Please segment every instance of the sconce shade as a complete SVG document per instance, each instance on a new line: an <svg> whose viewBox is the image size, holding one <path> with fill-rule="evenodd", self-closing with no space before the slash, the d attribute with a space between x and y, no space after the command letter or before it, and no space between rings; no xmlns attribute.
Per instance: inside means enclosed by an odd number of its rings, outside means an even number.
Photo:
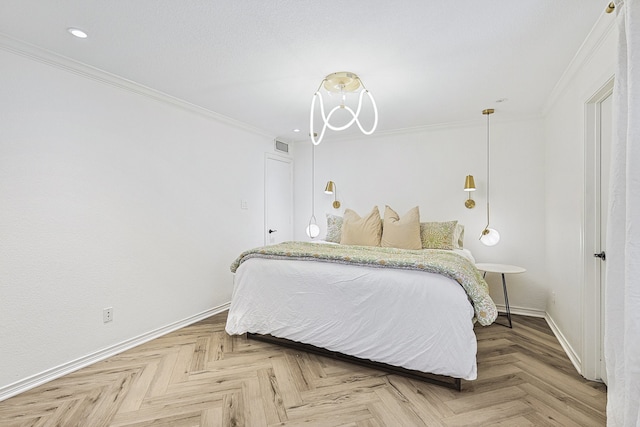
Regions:
<svg viewBox="0 0 640 427"><path fill-rule="evenodd" d="M335 191L335 185L333 181L328 181L324 191L327 194L333 194Z"/></svg>
<svg viewBox="0 0 640 427"><path fill-rule="evenodd" d="M464 191L468 191L466 192L472 191L476 191L476 188L474 178L472 175L467 175L465 180Z"/></svg>

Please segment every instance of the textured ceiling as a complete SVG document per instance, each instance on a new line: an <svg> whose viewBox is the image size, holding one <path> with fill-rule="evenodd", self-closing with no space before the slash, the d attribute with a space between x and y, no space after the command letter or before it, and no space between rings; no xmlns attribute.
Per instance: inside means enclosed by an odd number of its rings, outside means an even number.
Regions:
<svg viewBox="0 0 640 427"><path fill-rule="evenodd" d="M379 130L384 131L482 119L481 110L490 106L508 117L539 115L545 102L608 2L600 0L471 0L445 1L407 0L399 1L219 0L0 0L0 33L65 56L160 91L289 140L302 139L307 132L311 97L325 75L339 70L357 73L375 97L380 112ZM90 34L86 40L76 39L66 32L67 27L78 27ZM508 98L497 106L496 99ZM293 128L303 129L294 135Z"/></svg>

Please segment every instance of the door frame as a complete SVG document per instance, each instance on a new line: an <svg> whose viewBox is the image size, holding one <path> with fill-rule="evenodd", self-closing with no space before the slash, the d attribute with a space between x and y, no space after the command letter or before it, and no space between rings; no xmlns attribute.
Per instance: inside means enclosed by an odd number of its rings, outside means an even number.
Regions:
<svg viewBox="0 0 640 427"><path fill-rule="evenodd" d="M600 197L599 186L600 170L599 153L601 141L600 132L600 103L613 93L614 78L613 76L585 102L584 199L584 203L582 239L583 287L582 304L582 346L581 375L590 380L601 380L602 376L600 359L602 354L601 337L603 333L602 328L600 270L603 266L601 261L593 256L600 233Z"/></svg>
<svg viewBox="0 0 640 427"><path fill-rule="evenodd" d="M264 161L264 214L263 235L264 245L268 244L267 236L268 218L268 200L267 161L272 160L281 161L289 164L290 176L290 207L291 208L290 215L291 220L290 223L290 235L293 236L293 229L294 217L293 219L294 207L293 205L294 201L293 192L294 188L293 181L293 158L268 152L266 151Z"/></svg>

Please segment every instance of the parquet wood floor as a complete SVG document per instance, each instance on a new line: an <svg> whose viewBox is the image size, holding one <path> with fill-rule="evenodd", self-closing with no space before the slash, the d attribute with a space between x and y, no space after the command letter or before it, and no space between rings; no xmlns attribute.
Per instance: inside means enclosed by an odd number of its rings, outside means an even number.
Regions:
<svg viewBox="0 0 640 427"><path fill-rule="evenodd" d="M58 379L0 403L0 426L7 426L275 426L531 426L605 426L606 389L602 384L586 381L577 373L543 319L515 316L513 330L497 325L475 328L478 339L478 380L464 381L460 392L359 366L240 337L230 337L224 331L226 312L177 331Z"/></svg>

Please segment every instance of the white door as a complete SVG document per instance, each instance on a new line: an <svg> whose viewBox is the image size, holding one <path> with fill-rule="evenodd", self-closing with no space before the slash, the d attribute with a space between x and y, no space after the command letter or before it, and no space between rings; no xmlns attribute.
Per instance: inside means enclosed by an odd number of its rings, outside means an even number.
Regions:
<svg viewBox="0 0 640 427"><path fill-rule="evenodd" d="M585 180L583 230L584 243L583 250L584 267L582 301L582 349L581 372L584 377L591 380L606 380L603 339L604 335L604 309L605 269L607 262L593 256L606 252L605 244L606 240L609 166L609 154L612 141L612 125L613 121L612 96L614 81L612 76L606 83L601 86L585 104Z"/></svg>
<svg viewBox="0 0 640 427"><path fill-rule="evenodd" d="M269 245L292 240L293 236L292 216L293 204L292 159L270 154L266 154L265 159L265 245Z"/></svg>
<svg viewBox="0 0 640 427"><path fill-rule="evenodd" d="M599 243L598 247L601 254L606 254L605 244L606 240L609 186L610 155L612 140L612 96L610 95L600 103L600 121L599 180L600 185L598 190L599 194L598 198L600 215L599 226L600 231L599 236ZM606 369L604 355L604 299L606 282L605 277L606 258L601 260L600 271L601 330L600 345L601 350L600 359L600 372L602 380L607 384Z"/></svg>

